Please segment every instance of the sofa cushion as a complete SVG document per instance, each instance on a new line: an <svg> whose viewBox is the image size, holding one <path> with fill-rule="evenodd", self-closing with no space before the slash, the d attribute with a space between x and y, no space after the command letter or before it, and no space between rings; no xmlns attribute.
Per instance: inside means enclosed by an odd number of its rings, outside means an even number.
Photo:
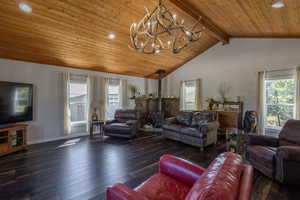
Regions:
<svg viewBox="0 0 300 200"><path fill-rule="evenodd" d="M167 130L164 129L162 133L162 136L165 138L167 138L178 141L181 141L181 137L179 136L182 135L178 132Z"/></svg>
<svg viewBox="0 0 300 200"><path fill-rule="evenodd" d="M136 110L126 109L118 109L120 110L116 110L115 116L115 120L116 119L119 121L124 122L128 120L136 120L137 118L137 112Z"/></svg>
<svg viewBox="0 0 300 200"><path fill-rule="evenodd" d="M247 151L249 158L250 161L254 161L256 163L260 163L269 169L273 169L274 167L275 156L277 148L273 147L264 146L254 145L251 145L247 146Z"/></svg>
<svg viewBox="0 0 300 200"><path fill-rule="evenodd" d="M181 129L181 134L186 135L193 137L201 138L205 135L201 132L200 132L198 128L190 127L185 127Z"/></svg>
<svg viewBox="0 0 300 200"><path fill-rule="evenodd" d="M182 128L186 127L185 126L178 124L164 124L162 127L163 129L176 132L180 133Z"/></svg>
<svg viewBox="0 0 300 200"><path fill-rule="evenodd" d="M193 111L180 111L178 114L177 112L176 119L178 123L186 126L190 126L192 121L192 119Z"/></svg>
<svg viewBox="0 0 300 200"><path fill-rule="evenodd" d="M139 193L140 193L144 196L149 200L184 200L188 193L190 189L188 186L170 177L160 173L158 173L149 178L149 179L137 188L135 190Z"/></svg>
<svg viewBox="0 0 300 200"><path fill-rule="evenodd" d="M203 174L200 179L199 178L188 194L185 200L209 200L207 199L216 200L220 199L225 200L236 200L238 196L239 192L239 184L242 173L244 168L242 159L240 155L232 153L227 152L220 155L211 163L207 169Z"/></svg>
<svg viewBox="0 0 300 200"><path fill-rule="evenodd" d="M193 113L191 126L198 126L204 123L211 122L216 120L215 118L215 114L214 112L198 111L200 112L195 112Z"/></svg>
<svg viewBox="0 0 300 200"><path fill-rule="evenodd" d="M115 120L119 123L125 123L130 119L120 118L115 118Z"/></svg>
<svg viewBox="0 0 300 200"><path fill-rule="evenodd" d="M131 132L131 130L132 128L125 123L110 123L112 124L108 124L103 127L104 131L114 133L120 134L124 133L128 134L127 133Z"/></svg>

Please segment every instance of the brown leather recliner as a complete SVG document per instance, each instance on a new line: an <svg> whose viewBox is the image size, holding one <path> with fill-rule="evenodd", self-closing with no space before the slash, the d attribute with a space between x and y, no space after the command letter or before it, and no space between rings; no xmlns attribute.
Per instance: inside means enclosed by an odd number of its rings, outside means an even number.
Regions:
<svg viewBox="0 0 300 200"><path fill-rule="evenodd" d="M120 109L116 111L115 115L115 119L107 121L103 128L104 132L105 135L110 136L120 137L127 138L132 138L136 136L139 128L139 119L138 114L136 110L126 109Z"/></svg>
<svg viewBox="0 0 300 200"><path fill-rule="evenodd" d="M300 180L300 120L289 120L285 124L280 133L278 138L260 135L248 135L246 139L246 157L254 167L256 169L264 174L269 177L282 183L291 184L299 184Z"/></svg>

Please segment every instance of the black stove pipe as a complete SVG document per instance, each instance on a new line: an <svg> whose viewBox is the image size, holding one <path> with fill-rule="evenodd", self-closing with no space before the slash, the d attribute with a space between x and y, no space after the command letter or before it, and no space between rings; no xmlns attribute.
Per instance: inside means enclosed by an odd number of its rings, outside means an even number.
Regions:
<svg viewBox="0 0 300 200"><path fill-rule="evenodd" d="M158 85L158 112L162 112L162 80L163 76L166 72L167 71L161 69L159 70L154 74L157 74L159 76Z"/></svg>

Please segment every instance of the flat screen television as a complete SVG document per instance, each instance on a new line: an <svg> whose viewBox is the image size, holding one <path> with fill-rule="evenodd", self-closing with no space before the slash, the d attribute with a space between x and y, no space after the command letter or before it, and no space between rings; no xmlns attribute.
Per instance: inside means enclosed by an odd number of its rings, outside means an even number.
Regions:
<svg viewBox="0 0 300 200"><path fill-rule="evenodd" d="M0 81L0 125L11 124L28 121L32 121L33 117L33 85L31 84L20 83L4 82Z"/></svg>

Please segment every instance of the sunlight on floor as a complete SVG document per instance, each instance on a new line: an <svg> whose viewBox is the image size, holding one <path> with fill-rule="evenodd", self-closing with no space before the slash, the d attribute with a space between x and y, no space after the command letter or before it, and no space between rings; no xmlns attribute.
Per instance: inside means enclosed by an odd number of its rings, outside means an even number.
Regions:
<svg viewBox="0 0 300 200"><path fill-rule="evenodd" d="M74 145L78 143L80 140L80 138L76 138L78 139L72 139L67 141L61 145L56 148L61 148Z"/></svg>

